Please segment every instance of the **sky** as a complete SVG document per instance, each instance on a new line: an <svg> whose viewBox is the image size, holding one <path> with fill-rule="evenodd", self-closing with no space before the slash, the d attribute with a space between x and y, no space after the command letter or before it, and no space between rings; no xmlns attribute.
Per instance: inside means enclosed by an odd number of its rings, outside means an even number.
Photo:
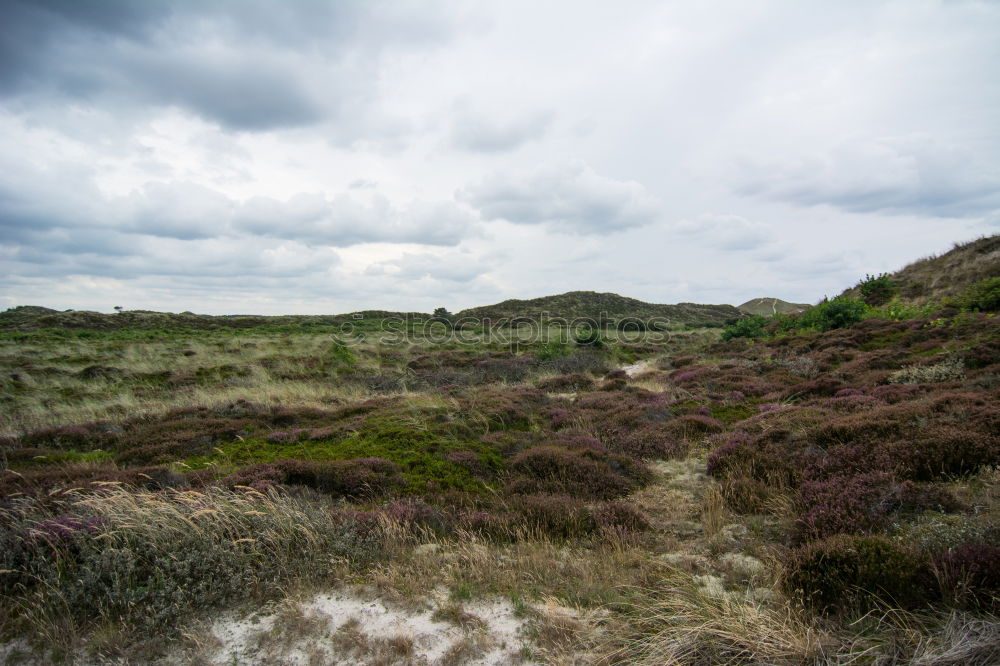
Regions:
<svg viewBox="0 0 1000 666"><path fill-rule="evenodd" d="M740 303L759 296L811 303L879 273L1000 229L1000 2L953 0L522 1L412 0L3 0L0 17L0 309L26 304L110 312L114 307L225 314L339 313L370 309L430 312L579 290L612 292L656 303Z"/></svg>

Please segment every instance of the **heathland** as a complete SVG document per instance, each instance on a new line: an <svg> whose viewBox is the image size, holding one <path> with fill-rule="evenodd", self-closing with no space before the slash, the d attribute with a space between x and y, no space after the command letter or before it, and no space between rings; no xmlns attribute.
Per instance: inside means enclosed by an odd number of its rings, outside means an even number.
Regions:
<svg viewBox="0 0 1000 666"><path fill-rule="evenodd" d="M866 275L840 296L805 309L768 298L772 312L742 313L732 306L654 306L611 294L583 292L433 315L371 311L338 316L224 317L132 311L104 314L19 307L0 314L0 658L10 663L496 663L610 664L843 663L994 664L1000 660L1000 242L996 236L961 245L892 274Z"/></svg>

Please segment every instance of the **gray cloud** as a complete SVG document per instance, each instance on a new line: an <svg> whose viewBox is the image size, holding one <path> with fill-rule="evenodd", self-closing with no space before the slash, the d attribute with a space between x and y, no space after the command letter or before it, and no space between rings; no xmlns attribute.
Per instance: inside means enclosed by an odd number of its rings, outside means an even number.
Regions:
<svg viewBox="0 0 1000 666"><path fill-rule="evenodd" d="M254 197L242 203L214 189L189 181L150 182L122 197L104 197L90 180L91 174L83 169L71 169L44 176L38 171L8 172L0 176L0 241L12 245L36 243L46 247L61 235L83 230L79 238L71 242L90 249L89 238L109 233L147 236L180 240L231 238L242 235L338 247L377 242L453 246L478 233L476 216L453 201L414 201L404 205L393 205L385 196L369 188L360 194L354 191L329 198L321 194L300 193L284 201L266 197Z"/></svg>
<svg viewBox="0 0 1000 666"><path fill-rule="evenodd" d="M289 278L322 272L340 263L339 255L329 248L311 248L292 242L276 244L261 238L237 238L185 240L126 234L106 230L76 229L43 232L35 236L30 244L13 247L6 258L8 276L40 277L47 276L89 276L119 279L132 279L154 276L199 276L207 278L233 278L254 277Z"/></svg>
<svg viewBox="0 0 1000 666"><path fill-rule="evenodd" d="M571 164L540 168L529 174L510 176L499 175L487 179L460 192L458 197L478 209L484 218L494 220L501 219L517 224L535 225L544 224L560 231L581 234L606 234L652 223L658 216L658 203L641 184L633 181L619 181L598 175L585 165Z"/></svg>
<svg viewBox="0 0 1000 666"><path fill-rule="evenodd" d="M109 218L113 215L120 221L116 226L118 230L173 239L188 240L203 238L212 238L227 235L235 205L229 198L211 189L189 182L164 183L152 182L118 201L108 202Z"/></svg>
<svg viewBox="0 0 1000 666"><path fill-rule="evenodd" d="M978 216L1000 208L1000 170L985 157L970 149L946 143L925 135L912 135L838 144L826 152L774 161L747 160L738 177L738 190L741 194L768 198L806 206L829 205L854 213L881 212L896 214L924 213L950 217Z"/></svg>
<svg viewBox="0 0 1000 666"><path fill-rule="evenodd" d="M405 253L399 258L369 266L364 273L371 276L391 276L398 279L413 280L429 279L440 281L464 283L471 281L488 272L488 268L479 257L463 253L451 252L443 255L427 253Z"/></svg>
<svg viewBox="0 0 1000 666"><path fill-rule="evenodd" d="M534 112L509 120L497 120L462 109L455 117L452 128L452 144L461 149L477 152L493 153L513 150L530 141L537 140L545 135L553 121L553 114L546 112Z"/></svg>
<svg viewBox="0 0 1000 666"><path fill-rule="evenodd" d="M328 201L323 195L300 194L285 202L258 196L243 204L235 214L233 226L235 230L267 236L342 247L371 242L415 243L429 245L456 245L475 231L476 217L453 202L416 202L398 208L382 195L376 193L369 197L363 198L350 194L341 194Z"/></svg>
<svg viewBox="0 0 1000 666"><path fill-rule="evenodd" d="M432 5L423 11L411 6L381 7L358 1L273 3L260 0L178 3L155 0L132 1L68 2L61 0L9 0L0 9L0 94L20 99L25 105L56 104L67 98L86 105L105 105L119 110L176 105L233 130L259 131L311 125L323 120L352 116L351 126L362 127L352 117L365 118L383 49L423 48L448 39L452 31L445 15Z"/></svg>
<svg viewBox="0 0 1000 666"><path fill-rule="evenodd" d="M752 221L737 215L721 215L705 214L693 220L684 220L675 224L673 228L677 234L688 239L696 239L702 244L729 251L739 251L758 250L775 241L774 232L766 225Z"/></svg>

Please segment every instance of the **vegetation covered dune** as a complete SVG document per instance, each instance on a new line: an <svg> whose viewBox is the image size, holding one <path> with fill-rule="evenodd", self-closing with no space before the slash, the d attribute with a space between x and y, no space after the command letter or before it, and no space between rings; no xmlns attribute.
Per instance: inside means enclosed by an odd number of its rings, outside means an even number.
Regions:
<svg viewBox="0 0 1000 666"><path fill-rule="evenodd" d="M843 663L991 664L1000 661L1000 328L1000 273L994 265L942 297L908 299L896 276L867 277L849 294L797 314L735 319L726 327L635 332L613 323L584 335L557 327L488 331L466 323L458 340L446 315L411 320L387 334L378 316L340 321L263 321L248 327L51 327L30 323L54 313L8 311L0 342L4 368L0 498L0 629L8 662L106 660L223 663ZM399 623L376 623L373 604Z"/></svg>

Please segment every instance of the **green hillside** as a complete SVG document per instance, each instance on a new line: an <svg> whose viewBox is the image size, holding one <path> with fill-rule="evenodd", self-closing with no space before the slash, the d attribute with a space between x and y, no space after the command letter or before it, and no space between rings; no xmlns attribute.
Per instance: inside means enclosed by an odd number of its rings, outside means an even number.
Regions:
<svg viewBox="0 0 1000 666"><path fill-rule="evenodd" d="M711 326L723 324L727 321L740 316L740 311L730 305L713 305L682 303L673 305L649 303L611 293L602 293L590 291L574 291L558 295L525 300L511 299L492 305L472 308L459 312L457 316L496 321L505 319L524 318L536 320L544 315L550 319L559 318L570 320L584 318L610 323L631 319L665 318L673 325Z"/></svg>

